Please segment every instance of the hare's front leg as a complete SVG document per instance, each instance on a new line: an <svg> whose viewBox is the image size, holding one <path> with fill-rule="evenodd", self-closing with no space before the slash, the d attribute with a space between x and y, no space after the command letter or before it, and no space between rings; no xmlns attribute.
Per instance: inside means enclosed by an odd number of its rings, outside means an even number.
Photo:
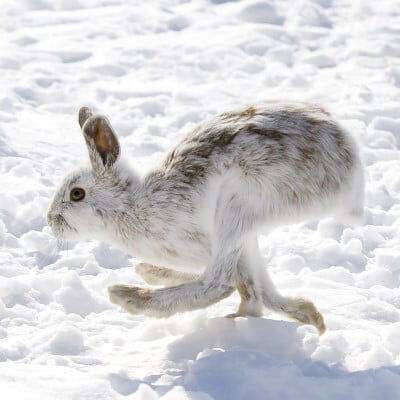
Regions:
<svg viewBox="0 0 400 400"><path fill-rule="evenodd" d="M145 282L151 285L161 285L170 286L177 285L198 280L200 277L199 275L181 272L166 268L159 267L146 263L140 263L135 266L135 272L143 278Z"/></svg>
<svg viewBox="0 0 400 400"><path fill-rule="evenodd" d="M220 207L215 218L215 240L213 247L211 261L204 273L199 280L176 286L152 290L133 286L119 285L109 287L109 295L112 302L119 305L132 314L142 313L148 315L159 317L166 317L175 313L197 309L206 307L228 296L235 290L235 276L239 259L246 237L253 223L252 219L245 215L242 205L238 203L236 197L232 196L223 203L225 207Z"/></svg>

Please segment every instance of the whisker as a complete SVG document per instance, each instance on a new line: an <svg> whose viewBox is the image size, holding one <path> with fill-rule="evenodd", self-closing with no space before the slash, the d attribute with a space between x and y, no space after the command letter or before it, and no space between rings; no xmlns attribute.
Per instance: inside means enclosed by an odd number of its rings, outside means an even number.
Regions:
<svg viewBox="0 0 400 400"><path fill-rule="evenodd" d="M61 252L65 250L66 246L66 242L62 238L58 238L57 241L58 252Z"/></svg>
<svg viewBox="0 0 400 400"><path fill-rule="evenodd" d="M52 247L51 246L51 250L48 253L47 257L46 258L46 262L49 264L54 262L57 260L59 253L58 248L59 248L58 244L58 240L54 238L50 243Z"/></svg>

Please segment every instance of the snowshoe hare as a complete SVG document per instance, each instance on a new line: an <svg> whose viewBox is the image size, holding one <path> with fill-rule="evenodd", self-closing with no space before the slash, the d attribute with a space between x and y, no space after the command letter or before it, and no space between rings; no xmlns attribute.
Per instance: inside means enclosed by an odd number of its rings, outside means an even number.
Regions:
<svg viewBox="0 0 400 400"><path fill-rule="evenodd" d="M79 121L88 150L91 165L78 169L67 176L55 196L48 213L48 222L56 236L65 239L98 239L120 247L144 261L136 266L136 271L147 283L167 286L155 289L117 284L108 288L111 301L133 314L139 313L159 317L206 307L228 296L237 288L241 298L239 309L233 316L261 316L265 307L306 324L313 324L321 334L325 331L324 319L312 302L299 298L289 298L278 293L266 272L257 242L257 231L317 217L334 216L349 223L363 220L363 171L355 144L346 132L319 106L301 103L262 102L218 115L197 126L168 155L161 166L140 179L121 159L118 139L106 117L94 114L84 106L79 112Z"/></svg>

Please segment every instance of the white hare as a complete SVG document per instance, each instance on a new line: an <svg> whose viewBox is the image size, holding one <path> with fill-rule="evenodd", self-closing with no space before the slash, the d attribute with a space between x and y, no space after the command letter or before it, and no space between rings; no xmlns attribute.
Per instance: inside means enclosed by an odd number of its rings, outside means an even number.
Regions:
<svg viewBox="0 0 400 400"><path fill-rule="evenodd" d="M161 166L140 179L120 158L119 142L108 120L84 107L79 111L79 120L89 153L91 166L79 168L66 177L54 198L48 213L48 222L56 236L66 239L98 239L120 247L144 261L136 266L136 271L147 283L168 286L155 289L124 285L109 286L110 300L132 313L163 317L176 313L206 307L230 295L237 288L242 301L235 316L261 316L264 307L284 314L300 322L314 325L322 334L325 330L323 317L311 302L300 298L285 297L278 293L267 275L258 246L257 232L277 226L323 216L335 216L349 223L363 220L363 171L355 144L346 132L319 106L301 103L260 102L231 112L225 112L199 125L172 150Z"/></svg>

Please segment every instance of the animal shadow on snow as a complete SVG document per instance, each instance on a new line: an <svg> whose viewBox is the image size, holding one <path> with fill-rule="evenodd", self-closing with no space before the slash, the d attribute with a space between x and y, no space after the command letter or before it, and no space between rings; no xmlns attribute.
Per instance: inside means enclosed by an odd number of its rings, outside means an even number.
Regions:
<svg viewBox="0 0 400 400"><path fill-rule="evenodd" d="M169 345L167 359L174 366L170 374L177 376L174 385L181 385L188 391L205 393L215 400L268 399L274 400L329 399L343 399L351 395L351 399L376 399L395 400L400 392L400 367L383 367L378 369L355 372L349 372L340 366L331 367L319 361L312 360L303 348L304 330L298 330L298 323L248 317L234 319L216 318L203 322ZM157 386L157 393L162 394L172 389L168 386L162 387ZM319 340L315 332L315 341ZM175 368L180 366L180 372Z"/></svg>

